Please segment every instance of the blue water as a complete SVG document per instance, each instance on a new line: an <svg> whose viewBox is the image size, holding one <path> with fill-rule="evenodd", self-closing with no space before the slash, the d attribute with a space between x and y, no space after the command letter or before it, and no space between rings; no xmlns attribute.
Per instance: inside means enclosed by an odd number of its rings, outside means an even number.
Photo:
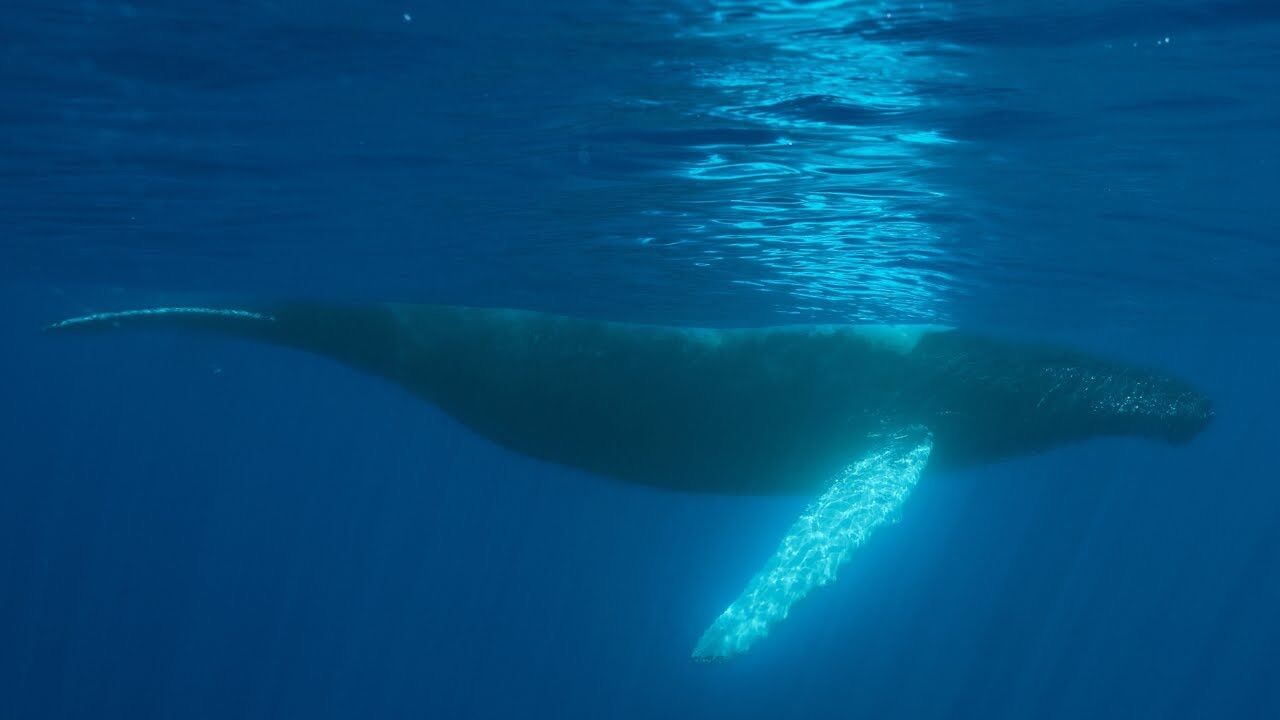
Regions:
<svg viewBox="0 0 1280 720"><path fill-rule="evenodd" d="M976 2L355 2L15 2L0 20L0 374L4 379L0 464L0 718L549 717L1267 718L1280 716L1280 465L1276 458L1280 289L1280 5L1268 0L983 0ZM79 312L224 299L293 297L513 306L616 319L719 326L812 322L933 322L1062 343L1181 374L1214 398L1216 423L1185 449L1110 439L959 473L926 474L901 516L750 655L719 667L691 663L692 642L766 558L808 499L688 495L627 486L502 452L399 389L315 357L223 339L172 334L41 337L40 325Z"/></svg>

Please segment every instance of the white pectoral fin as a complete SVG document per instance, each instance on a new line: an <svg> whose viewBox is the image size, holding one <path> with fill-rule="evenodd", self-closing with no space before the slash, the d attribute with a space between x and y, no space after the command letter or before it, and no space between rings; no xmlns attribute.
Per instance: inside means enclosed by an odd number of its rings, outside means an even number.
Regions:
<svg viewBox="0 0 1280 720"><path fill-rule="evenodd" d="M767 636L771 627L786 618L792 605L812 589L832 582L840 568L879 525L893 520L926 466L932 447L932 436L926 428L912 427L882 436L880 444L836 474L825 492L793 523L773 556L751 580L737 599L704 631L693 652L694 659L702 661L726 660L745 653L755 642Z"/></svg>

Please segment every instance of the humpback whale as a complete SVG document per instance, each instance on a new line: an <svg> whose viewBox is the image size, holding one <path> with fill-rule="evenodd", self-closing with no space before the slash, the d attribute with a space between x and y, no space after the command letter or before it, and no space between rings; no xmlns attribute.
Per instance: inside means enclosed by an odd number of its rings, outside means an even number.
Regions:
<svg viewBox="0 0 1280 720"><path fill-rule="evenodd" d="M1185 445L1207 425L1214 414L1209 400L1186 382L1153 369L1114 362L1063 347L1002 341L948 327L925 325L804 325L735 329L703 329L597 321L523 310L387 303L349 305L299 302L249 308L165 307L85 315L51 324L50 332L136 327L174 327L215 331L309 351L397 383L496 443L525 455L633 483L685 491L746 494L801 493L815 496L764 566L700 637L692 654L699 661L724 660L745 652L788 615L793 604L813 589L834 581L838 569L878 526L893 521L925 468L963 468L1100 436L1129 435Z"/></svg>

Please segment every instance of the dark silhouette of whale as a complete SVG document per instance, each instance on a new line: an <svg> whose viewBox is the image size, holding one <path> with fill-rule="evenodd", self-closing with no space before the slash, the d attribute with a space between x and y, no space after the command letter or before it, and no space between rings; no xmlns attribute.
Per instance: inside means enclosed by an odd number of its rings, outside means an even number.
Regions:
<svg viewBox="0 0 1280 720"><path fill-rule="evenodd" d="M1113 362L1065 348L1004 342L940 326L789 326L743 329L700 329L604 322L517 310L398 304L343 305L298 303L251 309L176 307L93 314L54 323L49 330L64 331L133 326L168 326L213 330L310 351L392 380L433 403L478 433L523 454L630 482L681 490L723 493L814 493L820 496L792 527L773 558L703 636L693 655L702 660L724 659L745 651L813 587L823 585L876 526L893 519L926 464L952 468L990 462L1097 436L1132 435L1185 444L1207 425L1213 414L1210 402L1187 383L1151 369Z"/></svg>

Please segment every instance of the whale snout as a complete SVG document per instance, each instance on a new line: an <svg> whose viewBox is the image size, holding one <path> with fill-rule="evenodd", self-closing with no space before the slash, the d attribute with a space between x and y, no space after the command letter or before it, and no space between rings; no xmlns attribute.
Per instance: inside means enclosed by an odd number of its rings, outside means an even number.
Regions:
<svg viewBox="0 0 1280 720"><path fill-rule="evenodd" d="M1188 444L1211 423L1215 413L1213 405L1209 398L1181 379L1147 371L1127 370L1092 386L1094 393L1085 395L1093 408L1108 420L1103 421L1114 433L1136 435L1180 445Z"/></svg>
<svg viewBox="0 0 1280 720"><path fill-rule="evenodd" d="M1186 445L1210 425L1215 415L1213 404L1206 396L1194 391L1189 391L1175 402L1175 410L1170 416L1165 437L1171 443L1177 445Z"/></svg>

